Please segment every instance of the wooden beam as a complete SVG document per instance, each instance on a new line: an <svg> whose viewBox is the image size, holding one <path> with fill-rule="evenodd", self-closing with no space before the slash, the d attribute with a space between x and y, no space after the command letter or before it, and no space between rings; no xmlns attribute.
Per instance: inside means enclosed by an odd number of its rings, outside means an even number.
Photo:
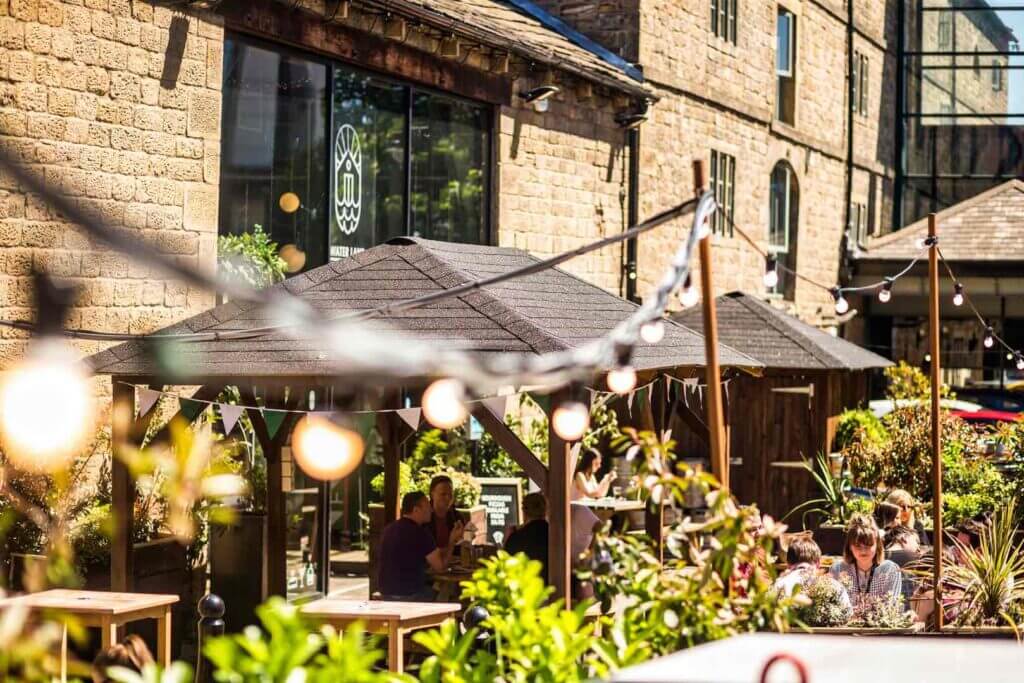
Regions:
<svg viewBox="0 0 1024 683"><path fill-rule="evenodd" d="M718 340L717 319L715 307L715 293L712 272L711 239L709 235L699 241L699 249L701 274L703 329L705 339L706 377L708 395L706 404L712 472L725 490L729 488L729 464L724 423L721 376L718 355ZM707 185L706 165L704 160L698 160L693 163L695 193L698 198L705 192Z"/></svg>
<svg viewBox="0 0 1024 683"><path fill-rule="evenodd" d="M473 407L472 414L480 423L483 427L522 469L531 480L542 490L548 489L549 473L548 469L505 423L504 419L485 405L478 403Z"/></svg>
<svg viewBox="0 0 1024 683"><path fill-rule="evenodd" d="M572 474L570 466L570 444L557 435L553 428L552 414L556 406L568 399L568 394L564 389L552 395L549 416L549 472L547 492L549 519L549 578L556 599L564 599L567 606L571 606L572 569L570 489Z"/></svg>
<svg viewBox="0 0 1024 683"><path fill-rule="evenodd" d="M112 385L112 445L111 482L113 529L112 533L110 590L126 593L132 589L133 568L132 563L133 514L136 489L125 460L128 451L134 447L132 435L135 418L135 387L113 380Z"/></svg>
<svg viewBox="0 0 1024 683"><path fill-rule="evenodd" d="M931 390L931 436L933 491L933 587L935 626L940 633L944 626L944 616L942 599L943 551L944 532L942 500L942 478L940 404L941 382L940 351L940 302L938 256L937 227L936 213L928 215L928 234L932 242L929 251L929 327Z"/></svg>
<svg viewBox="0 0 1024 683"><path fill-rule="evenodd" d="M645 511L645 532L652 541L654 553L660 563L664 562L664 502L656 503L649 498ZM667 404L668 388L668 379L662 376L655 381L652 387L651 409L654 431L660 436L668 427L668 422L670 415Z"/></svg>
<svg viewBox="0 0 1024 683"><path fill-rule="evenodd" d="M381 412L376 415L378 430L382 440L382 448L384 463L384 494L385 525L399 518L400 506L400 467L402 443L399 424L402 420L396 414Z"/></svg>

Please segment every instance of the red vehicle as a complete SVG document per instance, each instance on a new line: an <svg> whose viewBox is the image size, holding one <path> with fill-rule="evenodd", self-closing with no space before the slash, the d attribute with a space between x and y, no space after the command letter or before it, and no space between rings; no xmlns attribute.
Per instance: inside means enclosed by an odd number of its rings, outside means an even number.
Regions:
<svg viewBox="0 0 1024 683"><path fill-rule="evenodd" d="M982 409L977 411L966 411L956 410L950 411L951 414L962 419L968 423L977 426L982 426L989 425L994 426L1001 422L1013 422L1024 418L1024 414L997 410Z"/></svg>

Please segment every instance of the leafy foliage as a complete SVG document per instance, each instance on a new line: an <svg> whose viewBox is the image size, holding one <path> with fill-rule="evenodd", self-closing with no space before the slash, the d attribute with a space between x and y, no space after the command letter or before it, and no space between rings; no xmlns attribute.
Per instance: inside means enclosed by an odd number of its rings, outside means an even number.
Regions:
<svg viewBox="0 0 1024 683"><path fill-rule="evenodd" d="M814 462L804 459L803 466L811 475L819 490L820 497L806 501L797 506L786 515L785 519L803 509L803 526L807 528L806 519L809 514L817 514L827 521L845 523L850 515L847 493L851 485L849 476L845 469L837 473L833 473L828 455L819 453Z"/></svg>
<svg viewBox="0 0 1024 683"><path fill-rule="evenodd" d="M797 615L800 621L811 627L833 627L846 625L853 615L852 607L845 595L845 588L835 579L828 575L817 577L804 586L803 595L810 601L797 609Z"/></svg>
<svg viewBox="0 0 1024 683"><path fill-rule="evenodd" d="M901 601L894 601L890 599L865 600L856 610L848 625L854 627L899 629L912 627L914 620L914 612L905 610Z"/></svg>
<svg viewBox="0 0 1024 683"><path fill-rule="evenodd" d="M284 280L286 271L286 263L278 254L278 245L270 240L270 236L263 232L261 225L255 224L252 232L246 232L236 235L222 235L218 237L218 268L230 279L235 280L255 288L263 288Z"/></svg>
<svg viewBox="0 0 1024 683"><path fill-rule="evenodd" d="M869 410L859 409L849 409L843 411L839 417L836 433L834 447L841 451L853 443L858 442L876 445L881 445L889 439L888 434L881 420Z"/></svg>
<svg viewBox="0 0 1024 683"><path fill-rule="evenodd" d="M901 400L926 401L931 397L931 386L930 379L917 367L908 365L905 361L900 361L898 365L885 369L884 373L888 382L886 393L889 398L895 401ZM948 385L943 384L940 388L940 397L952 397Z"/></svg>
<svg viewBox="0 0 1024 683"><path fill-rule="evenodd" d="M448 467L438 458L432 465L421 467L413 476L413 468L408 462L402 461L399 465L399 496L414 491L420 491L429 494L429 486L431 479L435 476L443 474L451 477L453 483L454 503L456 507L463 508L473 507L479 502L481 493L481 486L475 478L466 472ZM378 494L383 494L384 480L385 475L382 471L374 477L370 483L371 489Z"/></svg>

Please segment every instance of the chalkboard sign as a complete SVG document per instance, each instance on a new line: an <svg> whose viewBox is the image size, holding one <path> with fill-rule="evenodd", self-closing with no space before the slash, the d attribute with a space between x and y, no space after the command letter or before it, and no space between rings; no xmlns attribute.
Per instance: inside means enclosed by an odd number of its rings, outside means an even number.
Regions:
<svg viewBox="0 0 1024 683"><path fill-rule="evenodd" d="M478 478L481 488L481 504L486 505L487 535L487 541L503 547L509 527L519 525L522 521L522 480L515 478Z"/></svg>

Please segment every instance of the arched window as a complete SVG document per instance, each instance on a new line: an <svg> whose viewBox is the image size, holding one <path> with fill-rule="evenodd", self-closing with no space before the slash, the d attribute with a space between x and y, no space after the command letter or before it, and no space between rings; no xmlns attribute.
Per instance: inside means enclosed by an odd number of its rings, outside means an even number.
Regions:
<svg viewBox="0 0 1024 683"><path fill-rule="evenodd" d="M779 271L779 282L774 292L782 294L785 299L793 301L795 294L795 278L790 271L795 271L797 266L797 253L799 194L797 178L791 166L785 161L779 161L772 170L770 184L770 219L768 241L768 251L776 257L779 265L783 266Z"/></svg>

